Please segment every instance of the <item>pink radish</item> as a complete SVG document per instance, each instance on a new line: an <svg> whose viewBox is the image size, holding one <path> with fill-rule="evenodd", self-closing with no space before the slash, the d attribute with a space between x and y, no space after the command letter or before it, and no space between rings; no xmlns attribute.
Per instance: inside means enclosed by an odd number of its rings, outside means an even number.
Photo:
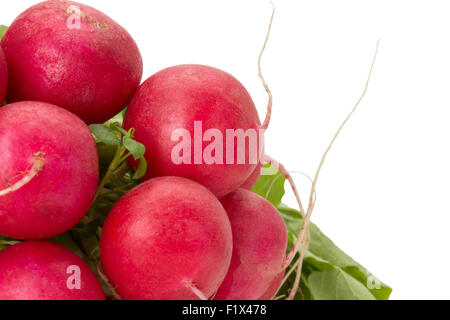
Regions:
<svg viewBox="0 0 450 320"><path fill-rule="evenodd" d="M263 167L262 163L261 165L260 163L251 175L240 187L242 189L248 190L252 190L259 180L261 176L261 171Z"/></svg>
<svg viewBox="0 0 450 320"><path fill-rule="evenodd" d="M147 150L146 158L151 165L145 179L161 176L179 176L194 180L205 186L220 198L235 190L246 181L255 170L259 161L263 143L260 122L256 108L249 94L239 81L229 74L211 67L198 65L181 65L163 70L149 78L138 90L126 112L124 125L127 129L136 128L135 138L145 145ZM227 151L227 144L233 143L233 139L225 141L228 130L240 130L255 133L256 138L253 150L249 141L244 145L235 141L234 147ZM181 152L178 147L182 142L190 144ZM238 154L246 156L240 164ZM211 152L211 144L216 145L215 152ZM214 160L209 163L208 156Z"/></svg>
<svg viewBox="0 0 450 320"><path fill-rule="evenodd" d="M95 195L99 177L99 168L96 144L86 124L80 119L64 109L43 102L19 102L0 107L0 234L11 238L33 240L50 238L63 233L77 224L88 211Z"/></svg>
<svg viewBox="0 0 450 320"><path fill-rule="evenodd" d="M222 206L212 193L198 183L180 177L163 177L150 180L129 192L116 204L108 216L103 229L100 246L102 265L105 273L121 298L141 300L182 300L207 299L215 293L227 273L232 253L232 233L228 217Z"/></svg>
<svg viewBox="0 0 450 320"><path fill-rule="evenodd" d="M282 284L284 277L284 272L281 273L281 274L277 276L273 282L272 282L267 290L258 300L266 300L266 301L274 299L276 294L279 290Z"/></svg>
<svg viewBox="0 0 450 320"><path fill-rule="evenodd" d="M258 195L247 190L239 189L222 199L221 201L230 219L233 235L233 254L230 268L224 281L215 296L215 300L255 300L264 296L282 272L287 248L287 230L282 218L277 209L269 202Z"/></svg>
<svg viewBox="0 0 450 320"><path fill-rule="evenodd" d="M9 69L9 85L7 100L11 102L30 100L42 101L54 104L73 112L89 124L104 122L120 112L130 101L140 82L143 68L141 56L138 47L128 32L106 15L88 6L70 1L51 0L40 3L30 8L17 17L7 31L1 43Z"/></svg>
<svg viewBox="0 0 450 320"><path fill-rule="evenodd" d="M6 95L7 86L8 82L8 76L7 67L4 54L3 51L0 46L0 106L2 106Z"/></svg>
<svg viewBox="0 0 450 320"><path fill-rule="evenodd" d="M17 244L7 248L0 252L0 300L105 300L105 296L101 286L95 275L86 263L76 255L67 249L54 243L41 241L31 241Z"/></svg>

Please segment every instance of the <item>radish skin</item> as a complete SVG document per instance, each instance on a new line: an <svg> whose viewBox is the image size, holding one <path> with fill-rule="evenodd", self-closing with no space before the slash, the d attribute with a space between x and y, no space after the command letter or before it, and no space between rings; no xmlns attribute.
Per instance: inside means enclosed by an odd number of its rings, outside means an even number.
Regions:
<svg viewBox="0 0 450 320"><path fill-rule="evenodd" d="M99 282L90 268L82 259L67 249L57 244L43 241L30 241L11 246L0 252L0 300L105 300L105 295Z"/></svg>
<svg viewBox="0 0 450 320"><path fill-rule="evenodd" d="M50 0L42 2L28 9L17 17L8 29L1 43L8 66L9 75L8 102L13 102L29 100L46 102L57 105L74 113L88 123L103 123L117 114L128 104L140 83L143 69L142 59L138 47L128 32L106 15L91 7L71 1Z"/></svg>
<svg viewBox="0 0 450 320"><path fill-rule="evenodd" d="M276 294L279 290L282 284L284 277L284 272L281 273L276 277L270 285L266 292L257 300L261 300L266 301L272 300L274 299Z"/></svg>
<svg viewBox="0 0 450 320"><path fill-rule="evenodd" d="M224 281L215 296L215 300L255 300L265 296L273 283L283 271L282 266L285 259L288 238L286 226L280 214L272 204L258 195L247 190L239 189L221 200L221 201L230 219L233 235L233 254L230 268Z"/></svg>
<svg viewBox="0 0 450 320"><path fill-rule="evenodd" d="M7 105L0 109L0 180L0 234L15 239L34 240L47 239L62 234L76 225L88 211L96 193L99 177L98 155L95 142L86 124L80 119L64 109L43 102L20 102Z"/></svg>
<svg viewBox="0 0 450 320"><path fill-rule="evenodd" d="M3 51L0 46L0 108L3 104L3 102L5 98L7 90L8 79L8 75L7 66L5 58Z"/></svg>
<svg viewBox="0 0 450 320"><path fill-rule="evenodd" d="M247 180L256 168L261 154L260 147L264 144L260 135L260 121L256 108L248 92L237 79L225 72L211 67L199 65L180 65L163 70L155 74L141 85L129 106L125 115L124 125L126 129L135 128L136 139L145 145L147 150L146 159L151 165L144 180L161 176L180 176L199 182L220 198L235 190ZM226 161L227 150L225 138L227 130L236 130L241 129L245 132L250 129L258 135L253 161L248 157L251 152L248 142L238 150L238 142L234 146L234 158L230 156L232 161ZM195 130L195 122L202 124L203 134L211 129L218 131L222 136L222 163L206 163L204 158L205 152L212 141L202 141ZM193 151L189 160L180 164L173 161L173 151L180 142L179 138L172 135L180 129L188 132L192 146L188 149ZM247 155L244 163L239 164L237 158L238 153ZM194 139L200 138L200 148L195 148Z"/></svg>
<svg viewBox="0 0 450 320"><path fill-rule="evenodd" d="M108 216L103 229L100 246L101 263L105 274L121 298L127 300L191 300L206 299L214 295L225 276L229 267L232 253L232 233L229 220L223 207L211 192L196 182L177 177L162 177L145 182L128 193L116 204Z"/></svg>
<svg viewBox="0 0 450 320"><path fill-rule="evenodd" d="M252 174L240 187L242 189L248 190L252 190L259 180L261 176L261 171L263 167L263 166L261 163L255 170Z"/></svg>

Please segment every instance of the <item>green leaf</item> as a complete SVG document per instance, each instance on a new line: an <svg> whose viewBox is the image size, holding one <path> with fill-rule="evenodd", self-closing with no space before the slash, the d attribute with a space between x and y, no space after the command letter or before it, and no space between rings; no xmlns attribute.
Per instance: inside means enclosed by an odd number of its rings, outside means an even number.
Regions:
<svg viewBox="0 0 450 320"><path fill-rule="evenodd" d="M104 124L109 127L110 127L111 124L119 124L117 125L122 126L124 118L123 117L123 113L121 112L109 120Z"/></svg>
<svg viewBox="0 0 450 320"><path fill-rule="evenodd" d="M71 232L67 232L63 234L53 238L48 241L50 241L58 244L61 245L70 250L76 254L81 258L84 260L87 260L87 257L74 240L71 234Z"/></svg>
<svg viewBox="0 0 450 320"><path fill-rule="evenodd" d="M264 171L267 172L273 171L276 174L268 175L262 175L260 179L253 189L253 193L254 192L265 198L275 206L281 205L281 201L285 193L284 185L286 180L283 174L278 171L273 167L269 165L264 165Z"/></svg>
<svg viewBox="0 0 450 320"><path fill-rule="evenodd" d="M116 146L120 144L120 139L116 132L108 127L102 124L94 124L89 126L89 128L92 133L97 141L97 142L101 142L106 144L108 145L112 145Z"/></svg>
<svg viewBox="0 0 450 320"><path fill-rule="evenodd" d="M365 286L349 275L338 268L333 268L335 269L314 272L309 276L307 281L311 296L316 300L375 300L375 298Z"/></svg>
<svg viewBox="0 0 450 320"><path fill-rule="evenodd" d="M1 25L0 26L0 41L1 41L8 28L7 26Z"/></svg>
<svg viewBox="0 0 450 320"><path fill-rule="evenodd" d="M138 180L142 178L145 174L147 170L147 162L145 158L143 157L140 158L140 159L138 168L135 173L133 177L134 180Z"/></svg>
<svg viewBox="0 0 450 320"><path fill-rule="evenodd" d="M368 271L340 249L327 237L326 237L316 225L310 224L311 239L310 246L304 261L303 275L305 279L303 286L307 288L311 296L310 299L361 299L365 300L370 298L380 300L388 300L393 290L380 281ZM280 205L278 208L286 224L289 234L290 247L291 247L302 225L302 218L299 212L284 205Z"/></svg>
<svg viewBox="0 0 450 320"><path fill-rule="evenodd" d="M132 155L135 160L137 160L143 157L146 151L145 146L142 144L128 137L124 137L123 139L123 143L125 147Z"/></svg>

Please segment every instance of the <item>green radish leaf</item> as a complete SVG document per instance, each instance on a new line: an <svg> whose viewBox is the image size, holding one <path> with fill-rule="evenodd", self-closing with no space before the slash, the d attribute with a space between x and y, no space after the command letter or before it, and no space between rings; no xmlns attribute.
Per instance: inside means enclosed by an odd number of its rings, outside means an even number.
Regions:
<svg viewBox="0 0 450 320"><path fill-rule="evenodd" d="M260 179L253 189L253 193L254 192L265 198L270 202L276 207L281 204L281 201L285 193L284 185L286 180L283 174L275 169L269 165L264 166L266 172L273 171L271 170L266 170L270 168L275 170L272 170L276 173L272 175L262 175Z"/></svg>
<svg viewBox="0 0 450 320"><path fill-rule="evenodd" d="M311 240L309 250L305 256L301 279L301 289L294 299L321 300L319 299L340 299L385 300L389 299L392 289L380 281L369 272L340 249L328 238L324 235L316 225L310 224ZM289 252L295 242L303 221L300 212L281 204L285 191L284 187L285 179L281 173L277 171L272 175L263 175L252 191L264 197L277 207L283 218L288 230ZM278 296L288 296L295 278L295 272L279 292ZM266 165L265 170L270 169L270 165Z"/></svg>
<svg viewBox="0 0 450 320"><path fill-rule="evenodd" d="M135 160L137 160L143 157L144 155L146 150L144 145L128 137L124 137L123 140L124 147L130 152Z"/></svg>
<svg viewBox="0 0 450 320"><path fill-rule="evenodd" d="M143 157L141 157L139 161L139 164L138 168L134 174L133 177L134 180L138 180L142 178L145 174L147 170L147 162L145 158Z"/></svg>
<svg viewBox="0 0 450 320"><path fill-rule="evenodd" d="M7 26L1 25L0 26L0 41L1 41L8 28Z"/></svg>
<svg viewBox="0 0 450 320"><path fill-rule="evenodd" d="M110 127L111 124L119 124L117 125L122 126L123 122L123 113L121 112L109 120L104 124L109 127Z"/></svg>
<svg viewBox="0 0 450 320"><path fill-rule="evenodd" d="M97 142L101 142L107 145L112 145L116 146L120 144L120 139L116 132L108 127L102 124L94 124L89 126L89 128L91 132L94 136L97 141Z"/></svg>
<svg viewBox="0 0 450 320"><path fill-rule="evenodd" d="M310 293L314 298L316 300L375 300L375 298L366 287L348 274L337 268L336 269L313 272L308 278L308 282Z"/></svg>
<svg viewBox="0 0 450 320"><path fill-rule="evenodd" d="M385 300L389 299L392 289L380 281L368 271L340 249L327 237L324 235L316 225L310 224L311 240L309 250L305 257L302 278L302 288L307 292L309 296L303 292L306 298L315 300L326 299L352 300L359 299L366 300L370 299ZM280 205L278 208L286 224L289 234L289 246L291 248L302 225L302 218L299 212L284 205ZM290 286L285 286L285 289Z"/></svg>
<svg viewBox="0 0 450 320"><path fill-rule="evenodd" d="M78 245L73 238L71 232L67 232L63 234L53 238L48 241L50 241L58 244L61 245L70 250L76 254L81 258L86 261L88 257L84 254L84 252L80 249Z"/></svg>

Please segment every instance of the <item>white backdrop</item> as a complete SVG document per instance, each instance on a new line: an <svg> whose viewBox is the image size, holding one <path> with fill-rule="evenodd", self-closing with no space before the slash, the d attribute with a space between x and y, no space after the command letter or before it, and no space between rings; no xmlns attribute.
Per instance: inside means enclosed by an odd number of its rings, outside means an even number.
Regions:
<svg viewBox="0 0 450 320"><path fill-rule="evenodd" d="M448 298L450 259L448 247L450 243L450 168L450 110L450 6L448 1L379 0L375 1L323 1L274 0L277 10L272 36L263 62L265 75L273 91L275 101L273 120L267 136L267 153L285 164L288 169L313 174L323 152L337 127L350 110L362 91L377 40L381 38L380 50L370 89L366 98L331 153L318 186L318 201L313 220L340 247L394 289L393 299L415 299ZM108 14L126 28L136 40L144 56L145 78L165 67L183 63L207 64L226 70L241 80L251 93L263 119L265 110L266 96L257 76L257 57L264 38L271 9L270 1L252 0L129 0L125 1L83 0L88 4ZM10 24L15 17L37 0L2 1L0 5L0 24ZM307 180L300 175L295 175L306 199L309 186ZM294 206L293 196L288 196L288 204Z"/></svg>

